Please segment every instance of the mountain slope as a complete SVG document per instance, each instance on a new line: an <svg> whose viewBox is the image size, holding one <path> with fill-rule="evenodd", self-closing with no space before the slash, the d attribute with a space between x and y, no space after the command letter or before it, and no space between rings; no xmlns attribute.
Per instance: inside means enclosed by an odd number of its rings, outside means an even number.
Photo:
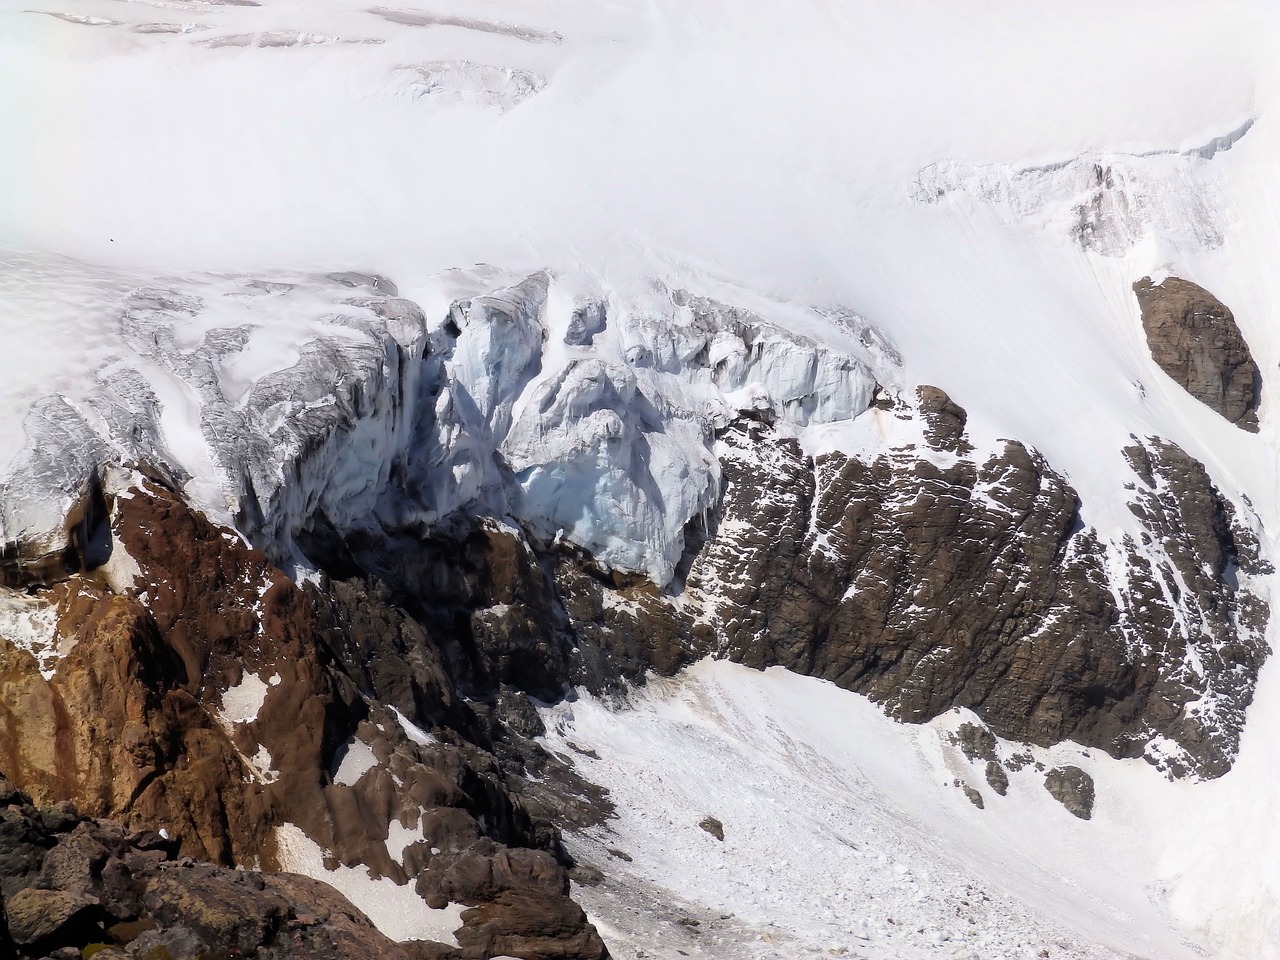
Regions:
<svg viewBox="0 0 1280 960"><path fill-rule="evenodd" d="M1018 950L1022 939L1070 937L1070 951L1265 956L1280 924L1280 880L1268 849L1275 672L1275 17L1258 4L38 2L0 15L0 648L7 760L0 770L44 801L74 798L94 815L182 821L180 841L200 857L412 881L432 912L473 910L450 950L599 954L599 940L566 895L568 880L621 938L743 950L770 923L783 957L834 946L793 908L766 910L766 810L745 784L724 827L728 888L646 833L648 807L716 798L706 782L679 794L617 771L631 738L665 730L695 772L720 744L786 771L778 805L856 785L851 818L897 805L903 829L854 841L969 870L999 905L974 914L973 951ZM841 858L820 824L785 835L793 856L822 860L844 877L815 890L834 935L857 936L850 917L874 924L868 955L948 955L957 934L918 885ZM689 910L731 911L726 945L625 917L628 896L687 900ZM118 646L141 671L105 685L102 713L142 724L107 732L63 713ZM804 712L819 701L885 750L916 750L903 776ZM319 730L255 730L274 677ZM946 940L911 939L840 885L880 892Z"/></svg>

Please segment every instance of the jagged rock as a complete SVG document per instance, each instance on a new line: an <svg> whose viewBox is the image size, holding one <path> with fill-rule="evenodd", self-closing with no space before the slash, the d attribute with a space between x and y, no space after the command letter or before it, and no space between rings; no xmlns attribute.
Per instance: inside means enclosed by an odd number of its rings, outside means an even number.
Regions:
<svg viewBox="0 0 1280 960"><path fill-rule="evenodd" d="M1152 438L1126 451L1134 470L1133 509L1152 539L1121 543L1126 575L1111 583L1105 545L1081 524L1077 494L1036 453L1015 442L981 458L964 435L965 412L937 388L921 388L918 409L890 402L872 415L919 422L926 447L899 446L865 461L831 453L810 462L795 443L756 418L742 418L721 433L719 452L726 481L719 512L704 530L690 531L685 595L678 604L646 578L603 569L584 551L539 541L519 529L475 523L417 541L344 538L313 558L325 567L337 556L354 571L375 574L389 602L411 612L428 630L413 643L442 653L435 661L493 723L503 714L516 733L524 721L497 704L502 688L554 701L568 683L604 693L714 652L759 668L777 664L832 680L882 701L902 720L926 720L956 705L973 708L1001 736L1048 745L1069 737L1125 757L1145 754L1172 774L1220 775L1230 764L1258 669L1268 651L1262 637L1267 609L1250 580L1267 572L1246 507L1235 509L1214 487L1205 469L1173 445ZM995 762L994 735L980 727L964 748L973 757ZM491 732L506 763L543 762L511 746L499 723ZM401 652L376 669L399 674L407 661ZM1173 577L1191 589L1171 595L1160 585ZM1002 770L989 781L999 793Z"/></svg>
<svg viewBox="0 0 1280 960"><path fill-rule="evenodd" d="M971 761L978 760L995 761L997 757L995 736L985 727L978 724L965 722L957 728L955 739L965 756Z"/></svg>
<svg viewBox="0 0 1280 960"><path fill-rule="evenodd" d="M934 386L924 385L917 388L918 408L924 421L924 435L930 446L936 449L965 454L972 452L972 447L965 438L965 429L967 422L967 412L952 400L945 392Z"/></svg>
<svg viewBox="0 0 1280 960"><path fill-rule="evenodd" d="M0 648L10 667L0 674L0 724L7 724L3 746L20 782L46 801L72 796L87 813L124 816L131 828L165 826L188 855L217 862L280 865L277 829L291 824L339 863L360 864L399 883L416 883L443 907L449 902L488 905L505 893L568 901L568 872L557 829L532 816L508 788L481 718L453 698L454 682L422 625L384 600L376 584L339 583L330 595L314 587L299 588L240 537L197 514L171 491L141 479L112 505L112 537L135 569L126 594L112 593L91 570L49 590L62 634L75 644L44 678L26 650ZM218 887L202 893L203 873L183 877L187 899L161 890L171 929L247 951L283 923L285 915L255 895L252 909ZM31 844L7 852L14 884L37 872L51 884L77 875L117 920L136 911L118 882L122 861L79 839L54 856ZM593 959L604 947L588 923L566 933L572 914L552 909L544 939L588 944ZM521 693L496 690L504 719L534 734L536 717ZM400 852L388 849L388 822L417 826L424 840ZM357 743L373 767L354 780L338 776L340 757ZM400 715L360 696L362 686L398 705ZM493 907L483 922L501 929L502 908ZM535 932L527 911L516 924L531 937ZM22 714L12 709L19 688L28 706ZM45 819L66 821L68 812L50 808ZM77 744L67 763L60 743Z"/></svg>
<svg viewBox="0 0 1280 960"><path fill-rule="evenodd" d="M980 810L985 809L985 804L982 795L978 790L967 783L963 783L962 786L963 791L972 804Z"/></svg>
<svg viewBox="0 0 1280 960"><path fill-rule="evenodd" d="M1001 736L1048 745L1069 738L1124 756L1138 755L1163 735L1183 751L1147 754L1171 773L1222 774L1231 762L1258 667L1268 652L1262 637L1266 606L1254 591L1239 587L1234 569L1261 571L1252 536L1196 462L1168 444L1147 443L1164 497L1135 485L1135 508L1161 546L1127 544L1128 577L1109 588L1102 544L1080 524L1077 494L1038 455L1013 441L983 461L964 454L937 461L906 445L866 461L828 453L811 462L795 443L756 421L739 421L721 436L725 481L720 530L694 561L687 584L702 595L723 655L760 668L778 664L866 693L903 720L925 721L956 705L972 708ZM1192 590L1171 602L1159 586L1161 577L1181 577ZM927 393L935 421L951 404ZM954 447L954 430L939 435Z"/></svg>
<svg viewBox="0 0 1280 960"><path fill-rule="evenodd" d="M1174 277L1167 278L1157 284L1148 276L1136 282L1133 287L1139 303L1144 331L1154 360L1174 380L1193 396L1245 430L1257 433L1257 411L1261 398L1262 380L1260 372L1230 310L1208 291L1192 282Z"/></svg>
<svg viewBox="0 0 1280 960"><path fill-rule="evenodd" d="M1006 772L999 761L996 738L992 732L983 725L966 722L960 725L952 737L952 742L960 747L966 758L971 762L985 761L984 776L989 786L1000 796L1006 796L1009 785L1009 780ZM966 786L966 793L970 789ZM976 802L981 808L981 803Z"/></svg>
<svg viewBox="0 0 1280 960"><path fill-rule="evenodd" d="M1074 765L1050 769L1045 776L1045 789L1073 815L1081 819L1087 820L1091 819L1095 796L1095 789L1093 780L1086 772Z"/></svg>
<svg viewBox="0 0 1280 960"><path fill-rule="evenodd" d="M7 932L0 931L0 947L10 936L14 960L45 956L80 956L83 948L97 956L142 957L257 956L267 960L301 960L316 957L344 960L378 956L394 960L416 960L413 951L385 938L360 912L329 886L296 875L260 873L222 867L177 857L177 845L147 833L127 835L117 822L74 816L70 829L53 832L24 795L11 798L6 813L46 850L39 875L28 873L22 885L0 897ZM0 849L8 853L16 845L11 833L0 838Z"/></svg>

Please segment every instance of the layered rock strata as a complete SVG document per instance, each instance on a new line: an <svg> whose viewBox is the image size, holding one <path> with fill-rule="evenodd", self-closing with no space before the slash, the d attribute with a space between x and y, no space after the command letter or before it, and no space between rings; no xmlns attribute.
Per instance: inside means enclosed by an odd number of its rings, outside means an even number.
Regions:
<svg viewBox="0 0 1280 960"><path fill-rule="evenodd" d="M1187 280L1169 276L1157 284L1148 277L1135 282L1133 288L1139 304L1143 329L1153 358L1162 370L1194 397L1243 429L1254 433L1258 431L1257 410L1261 401L1262 376L1230 309L1207 290Z"/></svg>

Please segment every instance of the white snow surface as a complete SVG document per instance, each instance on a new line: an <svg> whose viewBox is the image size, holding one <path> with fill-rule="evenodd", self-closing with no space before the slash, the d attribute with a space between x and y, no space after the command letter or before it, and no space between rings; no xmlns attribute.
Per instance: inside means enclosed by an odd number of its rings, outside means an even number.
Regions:
<svg viewBox="0 0 1280 960"><path fill-rule="evenodd" d="M604 886L575 888L575 896L614 933L617 948L630 943L664 959L679 947L695 956L794 958L846 955L885 959L1028 957L1115 958L1277 957L1274 907L1236 877L1243 837L1235 837L1237 773L1214 783L1170 785L1144 761L1119 761L1066 742L1046 751L1001 743L1001 759L1027 752L1046 767L1075 764L1093 775L1098 794L1092 821L1077 820L1044 789L1044 773L1033 764L1011 771L1008 795L999 797L984 780L985 761L969 762L948 735L973 714L957 710L923 726L895 723L862 696L776 668L759 672L723 661L702 661L674 680L656 680L613 706L588 697L544 710L547 746L573 761L587 778L610 788L618 818L571 839L571 850L608 870ZM682 914L703 920L699 938L676 943L669 920ZM1232 848L1206 858L1200 830ZM723 823L723 843L698 826L709 815ZM980 792L986 806L978 810L956 784L957 779ZM1272 809L1249 816L1248 827L1260 829ZM634 909L647 899L666 910ZM628 863L607 853L612 848L633 858Z"/></svg>
<svg viewBox="0 0 1280 960"><path fill-rule="evenodd" d="M353 736L340 749L337 757L338 765L334 773L334 782L340 785L354 786L367 771L377 766L378 761L371 747L363 741Z"/></svg>
<svg viewBox="0 0 1280 960"><path fill-rule="evenodd" d="M431 940L455 947L459 946L454 934L463 924L460 916L467 907L454 902L441 909L430 908L415 892L413 884L398 885L387 876L374 880L365 868L339 865L334 869L326 869L324 850L294 824L287 823L275 829L275 837L282 869L329 883L366 915L383 934L396 941Z"/></svg>
<svg viewBox="0 0 1280 960"><path fill-rule="evenodd" d="M258 5L160 0L31 0L0 9L0 322L7 366L0 380L0 520L5 540L57 532L83 473L120 442L113 410L156 426L128 436L187 477L187 491L220 519L238 515L241 468L248 468L271 530L283 540L319 505L341 522L429 522L488 495L495 450L517 467L514 509L624 567L669 576L685 522L705 506L718 477L704 434L726 411L771 401L814 447L868 443L866 421L846 430L873 377L896 387L935 382L968 411L975 436L1016 438L1035 447L1081 492L1085 519L1108 541L1135 524L1120 487L1129 435L1164 435L1203 461L1228 496L1250 495L1274 556L1280 494L1276 421L1268 393L1256 436L1236 430L1175 386L1150 360L1129 286L1141 276L1177 274L1205 285L1232 308L1266 379L1280 366L1279 178L1280 10L1268 0L1084 0L1071 4L753 0L415 0L374 10L347 0L264 0ZM1181 937L1223 958L1279 955L1280 667L1264 669L1235 770L1214 784L1167 784L1146 766L1087 758L1100 787L1098 818L1081 826L1016 777L1012 796L979 812L939 778L933 728L892 728L846 697L828 704L873 742L903 748L901 765L845 736L792 728L830 752L847 800L819 791L833 815L891 799L904 818L884 825L884 857L899 856L915 883L959 863L1023 929L1149 956L1186 956ZM316 343L336 371L401 385L408 397L454 300L493 306L533 276L532 308L513 323L476 309L466 314L430 416L382 390L359 410L341 406L351 380L335 375L297 402L248 403L263 384L302 395L290 372ZM682 896L730 901L752 924L778 921L801 950L848 931L829 890L812 920L782 922L748 880L711 884L715 849L676 879ZM680 351L695 316L680 290L744 308L769 323L757 356L716 335L701 345L724 366L713 375ZM763 775L787 768L763 699L742 704L728 688L703 724L713 744L744 725L771 751ZM423 314L378 315L369 287L323 279L352 268L391 277ZM807 847L833 869L858 865L893 904L915 895L848 853ZM589 348L564 342L577 310L601 302L608 320ZM414 503L381 499L392 462L421 467ZM754 793L724 791L728 847ZM43 624L24 607L5 615L38 647ZM781 805L799 799L783 773L757 787ZM260 449L235 446L241 415L262 430ZM639 849L634 876L654 883L655 853ZM777 710L801 710L806 699L777 694ZM302 450L313 458L297 476L286 472ZM430 418L431 444L412 431Z"/></svg>

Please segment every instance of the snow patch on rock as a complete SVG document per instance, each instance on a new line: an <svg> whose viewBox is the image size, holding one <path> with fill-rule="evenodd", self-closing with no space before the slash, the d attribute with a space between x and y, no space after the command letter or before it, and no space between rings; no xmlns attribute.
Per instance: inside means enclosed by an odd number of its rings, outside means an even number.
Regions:
<svg viewBox="0 0 1280 960"><path fill-rule="evenodd" d="M0 638L29 653L38 661L41 676L46 680L52 679L58 663L74 647L74 637L69 641L58 634L56 608L42 599L7 590L0 590Z"/></svg>
<svg viewBox="0 0 1280 960"><path fill-rule="evenodd" d="M334 774L334 783L345 786L354 786L366 772L377 766L378 761L371 747L366 743L353 736L340 749L337 756L338 764Z"/></svg>
<svg viewBox="0 0 1280 960"><path fill-rule="evenodd" d="M398 885L387 876L374 880L364 868L338 865L335 870L325 869L325 851L294 824L286 823L275 829L278 856L282 868L327 883L341 893L366 915L383 934L396 941L431 940L457 948L456 931L463 926L461 915L467 907L454 902L439 910L430 908L417 894L412 884Z"/></svg>
<svg viewBox="0 0 1280 960"><path fill-rule="evenodd" d="M244 672L239 683L223 691L220 716L227 724L250 723L255 721L265 701L269 688L256 673Z"/></svg>

